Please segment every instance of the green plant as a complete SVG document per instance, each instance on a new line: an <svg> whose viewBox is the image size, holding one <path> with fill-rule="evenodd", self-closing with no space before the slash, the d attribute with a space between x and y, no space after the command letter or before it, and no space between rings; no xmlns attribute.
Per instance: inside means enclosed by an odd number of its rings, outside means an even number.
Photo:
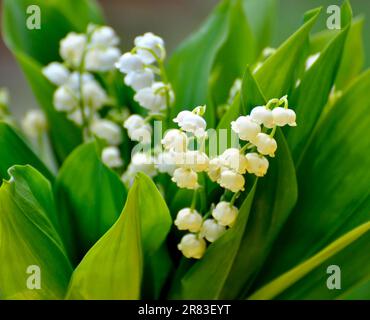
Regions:
<svg viewBox="0 0 370 320"><path fill-rule="evenodd" d="M6 99L0 100L0 207L0 299L135 299L143 298L216 299L370 299L370 170L369 106L370 71L362 71L361 62L353 66L353 59L361 48L362 19L353 19L349 1L342 4L341 30L311 33L321 9L306 12L302 26L277 49L266 48L274 0L259 1L259 8L250 0L223 0L200 29L184 42L165 63L166 55L163 40L153 35L138 36L133 50L116 63L126 80L112 65L119 55L117 38L111 29L102 26L103 18L94 1L4 0L3 15L4 38L28 79L43 112L29 114L22 126L34 144L27 143L9 115ZM40 6L43 17L43 27L38 31L25 29L26 9L31 4ZM342 273L342 290L329 290L326 284L329 265L339 265ZM41 288L33 291L26 286L28 266L37 266L41 271ZM218 146L212 157L212 137L227 132L225 149ZM173 226L173 220L179 229L192 231L179 247L187 258L182 257L176 246L182 236ZM171 129L157 145L151 146L153 131ZM158 147L162 146L181 155L172 163ZM158 171L147 158L148 152L163 160L157 164ZM188 164L185 155L192 155L197 160ZM161 120L162 128L153 127L154 120ZM75 46L81 46L80 55L75 55ZM216 129L206 135L206 126ZM235 144L235 132L242 142ZM60 63L58 48L65 64ZM131 150L139 151L131 159Z"/></svg>

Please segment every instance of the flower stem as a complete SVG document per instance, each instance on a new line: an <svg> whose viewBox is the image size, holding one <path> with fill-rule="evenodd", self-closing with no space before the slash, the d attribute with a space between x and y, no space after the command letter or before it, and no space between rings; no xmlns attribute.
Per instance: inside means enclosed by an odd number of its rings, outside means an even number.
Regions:
<svg viewBox="0 0 370 320"><path fill-rule="evenodd" d="M230 207L232 207L239 196L240 195L240 191L239 191L235 193L234 194L230 201Z"/></svg>

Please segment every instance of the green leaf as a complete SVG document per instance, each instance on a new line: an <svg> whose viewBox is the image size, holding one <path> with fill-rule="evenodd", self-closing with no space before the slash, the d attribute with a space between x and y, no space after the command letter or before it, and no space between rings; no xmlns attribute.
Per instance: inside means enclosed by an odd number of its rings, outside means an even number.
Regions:
<svg viewBox="0 0 370 320"><path fill-rule="evenodd" d="M103 19L95 1L96 0L81 0L77 1L71 0L58 1L42 0L3 0L3 33L5 41L11 50L20 52L43 65L53 61L59 60L59 41L69 32L74 31L78 32L85 31L86 27L89 22L102 23ZM40 8L41 20L41 29L29 29L26 25L28 18L32 18L32 14L26 12L31 5L35 5Z"/></svg>
<svg viewBox="0 0 370 320"><path fill-rule="evenodd" d="M50 184L39 172L29 166L13 166L9 171L10 180L4 181L0 189L0 261L0 299L63 299L72 269L57 231L55 223L55 207ZM27 283L37 283L32 281L33 274L27 273L29 266L37 266L41 272L40 279L41 288L37 291L27 287Z"/></svg>
<svg viewBox="0 0 370 320"><path fill-rule="evenodd" d="M294 90L292 96L288 101L297 114L297 120L298 126L293 129L288 127L287 134L287 140L292 152L293 158L299 164L299 159L324 108L328 100L329 95L336 78L340 63L345 42L348 31L348 26L336 36L321 53L318 59L307 72L305 72L297 89Z"/></svg>
<svg viewBox="0 0 370 320"><path fill-rule="evenodd" d="M65 115L56 111L53 106L52 98L55 87L43 76L41 71L43 66L50 62L59 60L59 42L68 32L75 31L79 32L84 31L89 22L101 23L102 19L95 1L82 0L77 2L72 0L58 1L34 0L5 0L3 7L3 34L5 42L16 58L27 78L41 107L46 114L50 125L51 140L58 160L60 164L66 157L81 141L81 134L74 124L66 119ZM26 28L26 22L30 15L26 9L31 5L38 5L41 13L41 29L34 30Z"/></svg>
<svg viewBox="0 0 370 320"><path fill-rule="evenodd" d="M234 299L244 296L252 284L266 259L278 234L295 205L297 197L297 187L295 171L291 156L286 142L283 135L280 130L277 130L276 139L278 146L278 150L275 158L269 160L270 164L268 174L259 181L249 219L239 250L233 265L221 296L224 299Z"/></svg>
<svg viewBox="0 0 370 320"><path fill-rule="evenodd" d="M354 20L350 28L343 53L341 64L338 73L335 85L337 90L341 90L348 86L360 73L364 65L365 58L364 45L362 37L364 23L364 19L365 18L361 17Z"/></svg>
<svg viewBox="0 0 370 320"><path fill-rule="evenodd" d="M36 168L47 178L51 181L55 180L53 176L49 170L27 145L19 135L15 131L9 124L0 121L0 181L3 179L9 178L8 171L9 168L14 165L22 165L29 164Z"/></svg>
<svg viewBox="0 0 370 320"><path fill-rule="evenodd" d="M237 255L238 250L241 245L244 230L247 224L255 192L257 180L253 186L247 197L244 201L239 210L239 214L234 226L230 229L216 241L209 246L203 258L196 262L194 264L177 283L175 282L170 295L170 299L220 299L227 278L230 274L233 263Z"/></svg>
<svg viewBox="0 0 370 320"><path fill-rule="evenodd" d="M74 272L67 297L71 299L139 299L142 295L140 286L144 285L146 290L153 288L151 298L158 298L159 294L170 267L168 255L164 247L164 243L171 226L171 220L168 209L158 190L151 180L143 174L138 174L133 185L130 190L126 204L120 217L113 226L90 250ZM148 296L148 291L143 293Z"/></svg>
<svg viewBox="0 0 370 320"><path fill-rule="evenodd" d="M226 40L222 47L219 51L213 66L210 81L210 93L212 101L216 106L226 102L228 98L230 89L237 78L241 78L248 63L254 62L256 56L254 40L244 9L242 0L236 0L230 5L229 14L229 21L228 32Z"/></svg>
<svg viewBox="0 0 370 320"><path fill-rule="evenodd" d="M305 54L307 47L308 37L309 33L317 19L321 9L316 9L310 12L310 17L301 28L297 30L294 34L279 47L276 52L269 57L255 73L255 77L258 83L267 99L274 98L278 98L289 93L296 82L297 72L305 59Z"/></svg>
<svg viewBox="0 0 370 320"><path fill-rule="evenodd" d="M230 2L229 0L223 0L216 8L199 30L188 38L174 53L169 61L168 70L170 81L173 86L176 96L176 104L172 111L173 118L184 108L192 108L206 103L208 95L208 82L211 71L216 58L219 51L226 40L228 29L228 21ZM211 126L214 119L213 110L207 109L205 116Z"/></svg>
<svg viewBox="0 0 370 320"><path fill-rule="evenodd" d="M276 15L276 0L244 0L243 2L245 11L252 30L255 38L256 45L255 49L257 54L261 52L263 49L269 45L272 37L272 33L274 29L274 22Z"/></svg>
<svg viewBox="0 0 370 320"><path fill-rule="evenodd" d="M95 143L91 142L80 146L66 159L57 177L55 187L55 192L58 206L60 209L60 217L63 230L63 234L72 258L74 262L78 261L91 247L113 224L119 216L124 204L126 197L126 189L118 176L101 162L98 148Z"/></svg>
<svg viewBox="0 0 370 320"><path fill-rule="evenodd" d="M330 242L362 223L370 220L370 193L369 189L370 173L370 158L365 154L370 148L370 138L368 131L370 124L369 110L370 106L368 95L370 88L370 71L367 71L350 86L336 102L322 120L316 129L298 170L297 168L300 194L297 205L278 238L258 286L286 271L317 252ZM290 248L282 251L281 248Z"/></svg>
<svg viewBox="0 0 370 320"><path fill-rule="evenodd" d="M370 259L368 253L370 249L370 221L347 233L332 243L315 255L271 282L250 296L249 299L329 299L344 298L348 295L350 295L352 290L357 288L362 285L364 280L368 282L370 275ZM340 269L342 281L340 290L329 290L327 283L330 274L327 273L327 267L332 265L337 265ZM363 291L359 299L370 299L370 291Z"/></svg>

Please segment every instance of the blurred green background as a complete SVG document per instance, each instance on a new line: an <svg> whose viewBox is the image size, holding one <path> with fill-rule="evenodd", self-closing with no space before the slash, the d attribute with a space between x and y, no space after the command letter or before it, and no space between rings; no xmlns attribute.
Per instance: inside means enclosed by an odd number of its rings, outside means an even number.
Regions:
<svg viewBox="0 0 370 320"><path fill-rule="evenodd" d="M159 34L165 39L169 53L192 31L198 27L219 0L99 0L103 8L108 24L114 27L122 39L122 47L128 49L136 35L149 31ZM327 6L335 4L340 5L343 1L329 0L276 0L276 15L271 46L277 46L293 32L301 23L303 13L309 9L320 6L324 6L324 13L316 29L325 28L326 12ZM0 44L0 87L8 87L11 95L11 104L12 110L16 117L21 117L26 110L37 106L30 89L15 61L1 39ZM366 19L364 30L364 35L366 54L365 67L370 66L370 0L351 0L352 5L355 16L364 15ZM258 3L259 0L249 0Z"/></svg>

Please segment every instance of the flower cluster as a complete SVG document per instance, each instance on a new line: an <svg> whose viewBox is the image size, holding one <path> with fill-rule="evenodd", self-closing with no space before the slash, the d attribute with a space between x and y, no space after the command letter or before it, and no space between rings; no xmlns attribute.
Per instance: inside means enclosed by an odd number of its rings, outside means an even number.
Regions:
<svg viewBox="0 0 370 320"><path fill-rule="evenodd" d="M151 141L153 129L150 123L151 119L164 119L168 113L169 109L174 102L174 93L168 81L164 66L164 61L166 57L166 52L164 42L162 38L149 32L143 35L136 37L134 41L135 46L131 51L123 54L115 65L125 75L124 80L125 84L130 87L135 91L134 100L138 102L140 106L147 110L148 116L145 118L138 114L134 114L128 117L124 123L124 127L127 131L129 138L133 141L139 142L144 145L149 145ZM127 184L131 184L137 171L141 171L152 177L157 173L154 157L144 152L138 152L133 155L127 170L121 178ZM158 157L162 162L168 160L168 155L161 153ZM160 168L164 170L165 164Z"/></svg>
<svg viewBox="0 0 370 320"><path fill-rule="evenodd" d="M102 155L103 162L110 167L115 168L122 166L122 161L119 150L117 147L122 141L122 136L121 127L113 121L102 118L99 113L103 106L109 104L110 100L105 90L95 78L93 72L105 72L114 70L114 66L121 54L120 50L116 47L119 43L119 39L113 29L107 26L100 26L89 24L86 34L80 34L73 32L69 33L60 42L60 48L59 52L64 63L52 62L43 69L44 76L58 88L54 91L53 102L54 106L57 111L66 113L68 119L72 121L77 125L83 128L86 139L91 135L97 136L108 144L107 148L103 150Z"/></svg>
<svg viewBox="0 0 370 320"><path fill-rule="evenodd" d="M296 126L296 116L294 111L288 108L288 101L286 95L280 99L272 99L264 106L256 106L249 115L241 116L231 123L232 131L237 134L240 140L245 141L245 145L241 148L228 148L220 155L208 161L201 171L207 171L209 178L225 189L224 195L219 203L212 207L210 211L203 217L195 208L194 204L189 208L184 208L178 212L175 224L179 230L186 230L190 232L183 237L178 247L185 257L199 259L204 255L207 245L206 240L213 243L234 224L238 215L238 209L234 204L236 200L245 187L245 174L249 173L259 177L266 175L269 165L267 156L274 157L278 145L274 137L277 127L288 126ZM180 188L188 187L187 182L192 181L194 187L200 187L195 182L195 178L191 181L190 173L184 176L179 184L175 169L173 181L174 180ZM182 123L181 127L191 128L192 132L205 130L198 123L196 119L189 121L191 125ZM179 135L172 134L168 139L164 139L165 145L169 145L173 148L178 145ZM230 192L234 194L229 201L225 201L226 196ZM178 122L179 117L181 113L174 121ZM192 172L186 167L187 172ZM189 110L182 113L187 114ZM212 218L207 217L212 214Z"/></svg>

